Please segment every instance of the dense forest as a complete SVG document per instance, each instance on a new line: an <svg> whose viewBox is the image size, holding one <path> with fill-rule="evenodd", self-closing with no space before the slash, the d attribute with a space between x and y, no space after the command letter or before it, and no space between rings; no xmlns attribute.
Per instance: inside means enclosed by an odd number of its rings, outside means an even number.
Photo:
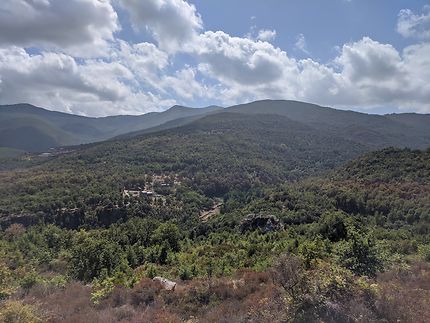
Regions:
<svg viewBox="0 0 430 323"><path fill-rule="evenodd" d="M430 151L390 148L369 152L369 147L308 126L279 115L248 115L228 112L209 116L174 129L74 148L50 158L29 154L2 160L0 176L0 297L2 301L0 318L6 322L59 322L267 322L399 322L426 322L429 317L430 285ZM177 282L174 290L168 290L153 277L162 277Z"/></svg>

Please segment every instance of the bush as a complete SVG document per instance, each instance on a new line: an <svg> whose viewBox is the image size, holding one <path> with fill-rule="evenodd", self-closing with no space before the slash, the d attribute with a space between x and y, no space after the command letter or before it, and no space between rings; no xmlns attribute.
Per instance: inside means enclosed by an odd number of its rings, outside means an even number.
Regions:
<svg viewBox="0 0 430 323"><path fill-rule="evenodd" d="M0 305L0 322L9 323L40 323L44 321L42 316L38 309L34 306L24 304L18 301L8 301Z"/></svg>
<svg viewBox="0 0 430 323"><path fill-rule="evenodd" d="M335 212L331 213L327 213L323 215L319 222L319 232L324 238L328 239L333 242L336 242L347 238L347 227L345 223L345 216L340 212Z"/></svg>
<svg viewBox="0 0 430 323"><path fill-rule="evenodd" d="M306 291L307 285L306 275L303 262L297 257L289 254L285 254L280 256L274 264L272 268L272 278L274 283L282 287L288 295L290 297L294 300L298 300L303 296Z"/></svg>
<svg viewBox="0 0 430 323"><path fill-rule="evenodd" d="M36 272L32 271L28 273L22 278L20 282L20 286L24 289L25 292L27 292L34 286L42 281L41 277L36 273Z"/></svg>
<svg viewBox="0 0 430 323"><path fill-rule="evenodd" d="M376 276L376 273L383 270L383 263L377 250L372 241L367 237L359 237L355 235L348 241L343 241L338 244L336 250L339 264L344 267L359 275L363 275L372 277Z"/></svg>
<svg viewBox="0 0 430 323"><path fill-rule="evenodd" d="M81 241L77 242L71 251L70 270L71 275L75 278L87 282L102 275L108 276L112 275L115 271L121 267L126 267L126 263L125 256L118 244L117 244L106 239L88 236Z"/></svg>
<svg viewBox="0 0 430 323"><path fill-rule="evenodd" d="M419 254L421 255L422 259L428 262L430 262L430 244L426 244L428 245L423 245L419 247Z"/></svg>
<svg viewBox="0 0 430 323"><path fill-rule="evenodd" d="M10 269L9 267L2 263L0 263L0 300L1 300L8 297L9 296L13 293L15 288L14 289L13 273Z"/></svg>
<svg viewBox="0 0 430 323"><path fill-rule="evenodd" d="M186 280L190 280L192 277L191 270L187 267L181 267L179 271L179 278L184 281Z"/></svg>
<svg viewBox="0 0 430 323"><path fill-rule="evenodd" d="M142 279L142 281L135 286L132 290L131 295L131 302L133 306L150 305L155 301L157 295L160 293L161 287L159 283L151 280L152 279Z"/></svg>

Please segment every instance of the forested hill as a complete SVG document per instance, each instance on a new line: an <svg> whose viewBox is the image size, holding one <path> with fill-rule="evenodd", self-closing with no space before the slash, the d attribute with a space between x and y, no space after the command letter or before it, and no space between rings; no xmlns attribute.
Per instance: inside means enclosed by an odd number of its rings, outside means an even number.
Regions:
<svg viewBox="0 0 430 323"><path fill-rule="evenodd" d="M326 131L334 135L339 136L375 148L381 148L390 146L416 148L424 149L430 146L430 114L404 114L374 115L350 111L339 110L307 103L295 101L273 100L263 100L231 107L226 109L229 111L246 114L271 114L285 116L292 120L299 122L318 130Z"/></svg>
<svg viewBox="0 0 430 323"><path fill-rule="evenodd" d="M125 140L115 140L87 146L65 155L49 159L38 166L18 171L0 173L3 184L0 188L0 209L16 212L18 210L36 211L42 208L52 209L51 203L58 205L76 204L95 195L111 200L119 198L119 190L130 183L139 181L147 175L179 175L185 185L208 197L220 197L232 190L246 190L253 186L269 185L288 180L297 180L306 176L319 174L359 155L368 149L362 145L314 129L281 116L269 115L246 115L230 113L220 113L206 117L184 126ZM18 198L24 194L28 194L25 199Z"/></svg>
<svg viewBox="0 0 430 323"><path fill-rule="evenodd" d="M120 138L130 138L153 132L179 127L189 124L204 116L217 113L230 112L248 115L265 114L283 116L309 127L316 131L322 131L337 138L342 137L348 140L365 145L372 149L378 149L390 146L416 148L427 148L430 143L430 115L406 114L393 114L382 116L334 109L296 101L280 101L263 100L224 109L214 106L201 109L197 109L175 106L166 111L158 113L153 112L138 116L115 116L100 118L92 118L51 111L25 104L0 106L0 146L25 151L44 151L52 147L67 146L100 141L120 136Z"/></svg>
<svg viewBox="0 0 430 323"><path fill-rule="evenodd" d="M107 310L120 314L109 314L119 320L126 306L129 321L151 321L162 314L179 322L198 317L203 321L216 321L227 307L228 318L261 320L261 307L278 318L288 312L287 321L314 322L354 322L356 317L370 322L405 321L403 317L414 317L413 322L428 316L429 278L430 266L423 261L430 261L430 151L390 148L357 156L370 148L358 143L336 137L279 115L246 115L226 112L205 117L184 126L125 140L117 140L90 145L64 155L46 159L37 166L0 172L0 267L2 275L1 296L11 302L16 299L33 306L30 310L45 309L57 317L70 317L70 321L103 321ZM176 289L168 292L151 279L156 276L166 277L178 283ZM300 288L288 289L291 272L300 280ZM12 303L21 314L21 303ZM156 314L147 316L143 308ZM411 310L411 304L418 304L418 309ZM205 319L212 312L213 320Z"/></svg>
<svg viewBox="0 0 430 323"><path fill-rule="evenodd" d="M310 188L314 191L333 198L336 202L337 207L350 214L355 214L361 217L370 217L380 225L384 224L398 228L414 224L417 231L430 232L430 149L423 151L406 149L401 150L391 148L369 153L357 159L319 179L306 181L308 189Z"/></svg>
<svg viewBox="0 0 430 323"><path fill-rule="evenodd" d="M320 188L327 194L335 197L338 207L351 214L358 214L365 216L375 217L375 221L379 224L384 224L400 228L409 225L415 225L415 232L430 232L430 150L420 151L387 149L371 153L353 161L330 176L330 180L324 183L317 181L311 185L315 186L321 183Z"/></svg>
<svg viewBox="0 0 430 323"><path fill-rule="evenodd" d="M413 225L415 232L430 232L430 150L423 151L417 150L388 148L383 150L368 153L345 164L321 176L308 178L293 184L287 183L267 192L262 198L248 205L245 213L254 212L273 213L286 223L293 224L316 222L325 212L340 211L368 224L371 223L389 227L404 228Z"/></svg>
<svg viewBox="0 0 430 323"><path fill-rule="evenodd" d="M163 112L153 112L138 116L116 116L93 118L52 111L26 104L0 106L0 147L14 148L26 151L43 151L53 147L81 144L105 140L126 133L151 128L179 118L202 116L220 109L214 106L200 109L196 109L179 106L175 106Z"/></svg>
<svg viewBox="0 0 430 323"><path fill-rule="evenodd" d="M127 165L123 166L114 158L119 141L111 144L104 159L97 149L107 144L97 145L87 150L55 159L41 166L16 173L1 173L0 209L20 212L16 219L28 227L0 220L3 229L0 241L3 251L0 255L3 277L2 298L14 297L34 306L29 309L47 308L58 317L65 314L74 321L105 317L106 310L129 308L128 317L141 317L142 307L182 321L192 316L206 318L207 313L215 312L216 322L226 306L234 305L234 312L228 311L228 317L255 318L257 322L261 316L249 312L249 308L261 309L261 305L278 317L286 313L302 321L349 322L359 313L367 321L384 322L413 316L416 321L428 314L429 278L430 266L423 261L430 261L430 151L387 149L366 154L326 175L272 186L255 183L250 187L234 188L223 196L221 209L211 217L202 220L201 212L211 208L215 201L204 195L200 174L188 179L180 176L167 181L174 184L163 191L161 200L154 201L145 197L131 198L121 195L122 185L128 182L130 186L154 180L155 174L148 171L169 173L169 157L159 154L147 168L138 166L141 161L131 154ZM178 285L175 291L165 292L149 278L157 275L174 280ZM126 143L130 151L156 142L157 136L153 135ZM285 283L290 275L285 269L292 270L305 288L287 289ZM216 174L211 174L213 181L232 172L221 164ZM224 141L231 150L227 154L230 162L236 147L219 133L217 141ZM207 132L208 119L199 123L197 133ZM165 144L174 139L172 130L164 134ZM192 140L193 129L185 128L182 135ZM307 129L292 122L287 127L298 131ZM218 131L227 131L238 124L226 124ZM195 154L204 156L198 145L194 145ZM246 173L249 163L242 168L233 168ZM411 310L411 304L419 304L418 310ZM265 126L267 121L261 117L258 122ZM274 308L270 304L283 304Z"/></svg>

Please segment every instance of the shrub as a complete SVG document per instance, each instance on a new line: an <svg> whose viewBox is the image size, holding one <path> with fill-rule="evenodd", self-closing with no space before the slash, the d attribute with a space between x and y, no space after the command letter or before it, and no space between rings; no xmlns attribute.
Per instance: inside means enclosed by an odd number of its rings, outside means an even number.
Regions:
<svg viewBox="0 0 430 323"><path fill-rule="evenodd" d="M19 237L23 235L26 231L25 227L21 224L19 224L13 223L15 224L11 224L5 231L4 234L4 238L9 241L12 241Z"/></svg>
<svg viewBox="0 0 430 323"><path fill-rule="evenodd" d="M347 238L347 227L345 223L345 216L340 212L334 212L332 213L327 213L323 215L319 222L319 232L323 237L328 239L333 242L336 242Z"/></svg>
<svg viewBox="0 0 430 323"><path fill-rule="evenodd" d="M20 286L24 289L25 292L27 292L34 286L42 281L41 277L35 272L33 271L31 271L25 275L21 280L20 282Z"/></svg>
<svg viewBox="0 0 430 323"><path fill-rule="evenodd" d="M42 316L39 310L35 306L23 304L22 302L16 301L7 301L0 305L0 322L9 323L40 323L44 321Z"/></svg>
<svg viewBox="0 0 430 323"><path fill-rule="evenodd" d="M280 256L273 266L271 271L273 280L275 284L280 286L284 289L288 296L295 300L300 299L304 294L307 288L307 284L305 271L303 262L297 257L289 254L285 254Z"/></svg>
<svg viewBox="0 0 430 323"><path fill-rule="evenodd" d="M9 267L2 263L0 263L0 301L4 298L6 298L12 294L15 288L14 289L13 278L13 274Z"/></svg>
<svg viewBox="0 0 430 323"><path fill-rule="evenodd" d="M192 277L191 271L188 267L184 267L184 266L180 268L179 273L179 278L184 281L186 280L190 280Z"/></svg>
<svg viewBox="0 0 430 323"><path fill-rule="evenodd" d="M383 264L378 251L372 241L366 237L359 237L355 235L348 241L343 241L338 243L336 253L337 251L338 260L339 264L355 273L359 275L364 275L372 277L376 276L376 273L383 270Z"/></svg>
<svg viewBox="0 0 430 323"><path fill-rule="evenodd" d="M428 262L430 262L430 244L426 244L428 245L423 245L419 247L419 254L421 255L422 259Z"/></svg>
<svg viewBox="0 0 430 323"><path fill-rule="evenodd" d="M154 281L150 279L142 279L142 281L135 286L132 290L131 295L131 301L132 305L137 306L144 305L148 305L152 304L155 300L157 295L160 293L161 287L159 283Z"/></svg>

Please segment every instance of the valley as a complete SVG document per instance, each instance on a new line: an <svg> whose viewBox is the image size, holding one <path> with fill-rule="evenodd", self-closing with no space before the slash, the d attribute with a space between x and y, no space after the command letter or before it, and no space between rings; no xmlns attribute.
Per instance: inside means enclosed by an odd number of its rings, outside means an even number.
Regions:
<svg viewBox="0 0 430 323"><path fill-rule="evenodd" d="M412 116L384 117L347 112L289 101L261 101L175 122L140 133L135 132L102 142L56 149L51 154L27 153L2 159L0 205L2 298L20 299L30 312L50 308L53 321L67 314L69 321L99 321L103 315L118 316L124 307L130 320L152 320L157 316L177 322L196 317L204 321L214 321L216 317L234 318L238 320L265 321L275 317L287 320L329 320L334 317L349 322L359 315L367 321L407 315L428 315L425 306L412 314L409 301L419 304L429 297L428 280L430 253L430 151L422 148L430 145L429 130ZM413 277L423 280L419 294L408 294L411 299L396 304L391 296L393 284L400 284L400 293L410 293ZM285 276L283 269L291 267L303 289L288 288L290 276ZM176 283L173 292L151 279L158 276ZM78 309L58 302L74 299L82 302ZM299 115L305 109L315 120ZM354 134L345 135L345 128L357 129ZM265 308L266 312L258 312L256 303Z"/></svg>

